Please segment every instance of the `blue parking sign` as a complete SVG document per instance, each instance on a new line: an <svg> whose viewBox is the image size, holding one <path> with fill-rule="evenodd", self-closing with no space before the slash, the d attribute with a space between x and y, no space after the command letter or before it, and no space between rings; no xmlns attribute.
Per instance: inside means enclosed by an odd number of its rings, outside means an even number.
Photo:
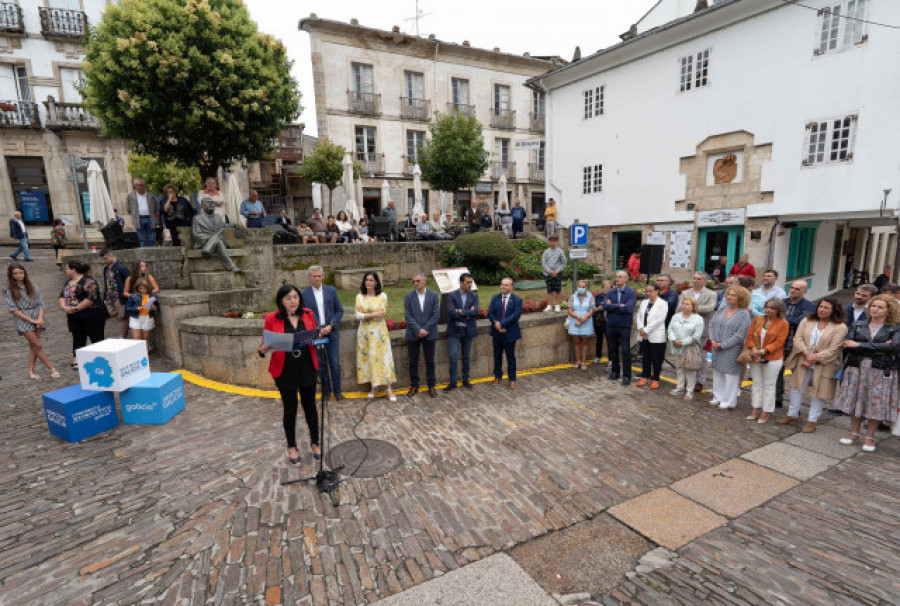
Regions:
<svg viewBox="0 0 900 606"><path fill-rule="evenodd" d="M588 242L588 224L573 224L570 229L570 246L587 246Z"/></svg>

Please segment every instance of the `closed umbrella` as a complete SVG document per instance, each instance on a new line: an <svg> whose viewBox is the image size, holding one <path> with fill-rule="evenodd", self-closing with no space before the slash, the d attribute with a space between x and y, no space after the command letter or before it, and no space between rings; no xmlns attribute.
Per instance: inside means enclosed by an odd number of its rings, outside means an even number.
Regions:
<svg viewBox="0 0 900 606"><path fill-rule="evenodd" d="M446 191L440 191L440 206L441 212L440 219L443 221L447 213L446 206Z"/></svg>
<svg viewBox="0 0 900 606"><path fill-rule="evenodd" d="M527 205L525 203L524 186L520 184L518 187L518 199L524 206L525 204L524 208L527 208Z"/></svg>
<svg viewBox="0 0 900 606"><path fill-rule="evenodd" d="M386 208L390 199L390 191L389 184L387 180L383 180L381 188L381 208Z"/></svg>
<svg viewBox="0 0 900 606"><path fill-rule="evenodd" d="M348 201L355 198L355 183L353 177L353 162L349 153L346 153L342 161L343 173L341 184L344 191L345 200Z"/></svg>
<svg viewBox="0 0 900 606"><path fill-rule="evenodd" d="M240 214L240 207L243 199L237 177L232 172L226 182L227 188L225 194L225 211L231 224L236 225L244 225L245 222Z"/></svg>
<svg viewBox="0 0 900 606"><path fill-rule="evenodd" d="M366 213L364 205L363 191L362 186L361 179L357 179L355 182L355 191L356 193L355 198L357 202L358 206L358 217L365 217Z"/></svg>
<svg viewBox="0 0 900 606"><path fill-rule="evenodd" d="M501 206L503 202L508 202L507 182L507 178L504 172L499 179L498 188L498 200L494 210L495 210ZM509 209L508 204L506 209Z"/></svg>
<svg viewBox="0 0 900 606"><path fill-rule="evenodd" d="M102 169L95 160L91 160L87 168L87 177L90 206L90 216L91 222L96 223L103 226L114 218L114 212L112 203L109 192L103 178Z"/></svg>
<svg viewBox="0 0 900 606"><path fill-rule="evenodd" d="M421 171L419 165L415 164L413 171L414 205L413 212L413 217L417 222L425 212L423 205L423 196L421 178Z"/></svg>
<svg viewBox="0 0 900 606"><path fill-rule="evenodd" d="M312 183L312 194L313 208L321 210L322 208L322 188L321 184L317 183Z"/></svg>

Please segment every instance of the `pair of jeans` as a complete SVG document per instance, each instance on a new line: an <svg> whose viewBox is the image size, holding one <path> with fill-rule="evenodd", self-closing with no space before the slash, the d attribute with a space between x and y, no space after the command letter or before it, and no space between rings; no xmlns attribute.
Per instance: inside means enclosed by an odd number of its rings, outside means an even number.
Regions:
<svg viewBox="0 0 900 606"><path fill-rule="evenodd" d="M659 381L667 343L652 343L643 339L640 344L642 359L642 378L650 379L653 381Z"/></svg>
<svg viewBox="0 0 900 606"><path fill-rule="evenodd" d="M516 238L517 233L522 233L524 230L524 222L522 221L513 220L512 227L513 238Z"/></svg>
<svg viewBox="0 0 900 606"><path fill-rule="evenodd" d="M608 323L606 331L608 352L610 363L610 372L613 374L620 374L620 354L621 356L621 372L622 376L630 378L632 374L631 367L632 362L631 357L630 342L632 326L610 326Z"/></svg>
<svg viewBox="0 0 900 606"><path fill-rule="evenodd" d="M424 351L427 384L430 389L436 386L436 375L434 359L435 355L435 345L436 341L425 338L419 338L415 340L407 341L409 364L410 383L411 387L415 388L419 387L419 376L418 369L420 346Z"/></svg>
<svg viewBox="0 0 900 606"><path fill-rule="evenodd" d="M457 384L457 372L460 349L462 350L462 379L463 383L468 383L470 379L470 354L473 338L466 336L460 337L448 337L447 341L449 362L449 385L454 386Z"/></svg>
<svg viewBox="0 0 900 606"><path fill-rule="evenodd" d="M24 253L24 258L27 260L31 260L27 236L18 240L19 244L17 248L11 255L15 260L20 253Z"/></svg>
<svg viewBox="0 0 900 606"><path fill-rule="evenodd" d="M340 360L339 353L339 340L337 331L333 330L328 336L329 342L325 345L328 361L326 366L324 356L319 356L319 372L322 388L322 394L327 399L332 393L336 396L342 396L341 387ZM329 370L331 375L329 380Z"/></svg>
<svg viewBox="0 0 900 606"><path fill-rule="evenodd" d="M155 247L156 239L155 231L152 225L151 217L147 216L140 216L137 230L140 246L141 247Z"/></svg>
<svg viewBox="0 0 900 606"><path fill-rule="evenodd" d="M504 353L507 359L508 377L511 382L516 380L516 366L515 343L507 340L505 335L492 337L493 343L494 365L494 378L499 381L502 377L502 362Z"/></svg>

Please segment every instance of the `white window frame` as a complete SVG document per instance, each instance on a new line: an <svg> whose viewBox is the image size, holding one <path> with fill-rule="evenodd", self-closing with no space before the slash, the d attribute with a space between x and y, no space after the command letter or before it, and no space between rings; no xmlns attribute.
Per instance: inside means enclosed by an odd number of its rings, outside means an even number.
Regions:
<svg viewBox="0 0 900 606"><path fill-rule="evenodd" d="M470 84L470 80L465 78L451 77L451 104L458 106L462 105L467 106L471 105ZM465 92L465 99L463 100L460 93L463 88Z"/></svg>
<svg viewBox="0 0 900 606"><path fill-rule="evenodd" d="M807 168L838 164L845 164L853 161L858 119L858 113L853 113L812 120L806 124L802 159L802 166Z"/></svg>
<svg viewBox="0 0 900 606"><path fill-rule="evenodd" d="M586 195L594 193L600 193L602 190L602 164L596 164L583 167L582 178L582 194Z"/></svg>
<svg viewBox="0 0 900 606"><path fill-rule="evenodd" d="M418 148L424 146L426 141L426 130L408 129L406 132L406 147L407 157L409 161L413 162L417 160ZM415 143L419 145L411 145Z"/></svg>
<svg viewBox="0 0 900 606"><path fill-rule="evenodd" d="M710 82L709 73L711 51L710 47L678 58L679 74L679 92L684 93L709 86Z"/></svg>
<svg viewBox="0 0 900 606"><path fill-rule="evenodd" d="M605 84L603 85L597 85L583 91L584 115L585 120L600 116L605 114Z"/></svg>
<svg viewBox="0 0 900 606"><path fill-rule="evenodd" d="M868 38L866 19L872 0L831 0L827 6L818 11L815 44L813 54L819 56L854 48L867 42Z"/></svg>
<svg viewBox="0 0 900 606"><path fill-rule="evenodd" d="M582 194L586 195L591 193L592 173L592 166L584 166L583 169L583 175Z"/></svg>
<svg viewBox="0 0 900 606"><path fill-rule="evenodd" d="M351 91L358 94L370 94L374 96L375 91L374 84L374 65L360 62L351 62ZM366 77L367 70L369 77Z"/></svg>
<svg viewBox="0 0 900 606"><path fill-rule="evenodd" d="M595 89L591 88L583 91L584 111L583 115L585 120L589 119L593 117L593 110L594 102L593 98L594 90Z"/></svg>
<svg viewBox="0 0 900 606"><path fill-rule="evenodd" d="M357 160L359 156L361 153L365 162L376 161L378 152L377 135L377 127L366 125L356 125L354 128L354 144ZM361 141L363 149L359 149ZM359 140L362 136L362 141Z"/></svg>

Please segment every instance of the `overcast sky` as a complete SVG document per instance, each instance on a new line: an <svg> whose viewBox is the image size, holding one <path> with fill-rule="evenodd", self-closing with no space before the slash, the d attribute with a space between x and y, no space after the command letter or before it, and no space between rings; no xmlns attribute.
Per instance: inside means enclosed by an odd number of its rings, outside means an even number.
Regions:
<svg viewBox="0 0 900 606"><path fill-rule="evenodd" d="M556 55L571 60L575 47L580 45L583 56L620 41L618 35L624 32L655 4L657 0L559 0L555 1L517 0L418 0L419 12L425 14L419 21L419 35L426 36L433 33L441 40L458 43L468 39L473 47L492 49L496 47L513 54ZM299 84L304 110L298 121L306 123L306 134L316 135L316 126L309 35L298 29L300 19L316 13L319 17L347 22L356 17L361 25L388 30L396 24L406 33L416 34L415 16L416 0L244 0L260 30L283 40L294 63L293 74Z"/></svg>

